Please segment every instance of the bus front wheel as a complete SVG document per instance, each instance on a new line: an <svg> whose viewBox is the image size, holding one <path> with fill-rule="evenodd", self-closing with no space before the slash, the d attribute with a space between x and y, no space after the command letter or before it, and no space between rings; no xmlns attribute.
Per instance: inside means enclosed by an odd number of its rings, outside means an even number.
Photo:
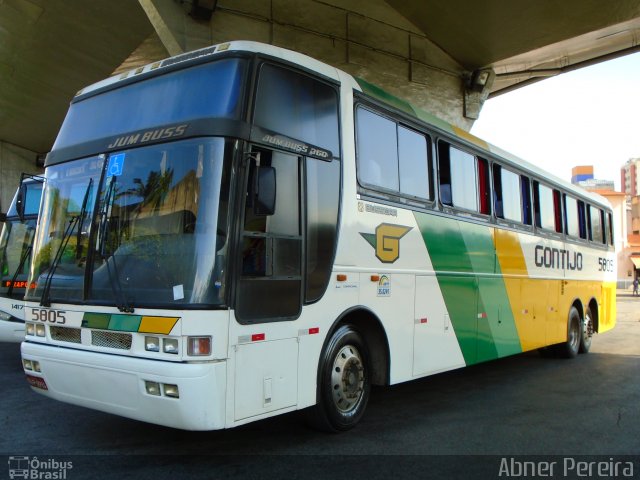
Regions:
<svg viewBox="0 0 640 480"><path fill-rule="evenodd" d="M351 325L342 325L333 334L325 348L321 358L318 379L318 394L317 403L310 412L312 425L325 431L336 432L345 431L354 427L363 416L370 395L370 362L368 349L360 334Z"/></svg>

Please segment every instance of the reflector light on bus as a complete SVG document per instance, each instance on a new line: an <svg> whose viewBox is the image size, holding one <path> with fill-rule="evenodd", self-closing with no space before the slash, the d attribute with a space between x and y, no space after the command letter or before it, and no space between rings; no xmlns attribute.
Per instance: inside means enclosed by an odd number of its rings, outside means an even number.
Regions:
<svg viewBox="0 0 640 480"><path fill-rule="evenodd" d="M261 334L253 334L251 337L251 341L262 341L266 338L264 333L259 333Z"/></svg>

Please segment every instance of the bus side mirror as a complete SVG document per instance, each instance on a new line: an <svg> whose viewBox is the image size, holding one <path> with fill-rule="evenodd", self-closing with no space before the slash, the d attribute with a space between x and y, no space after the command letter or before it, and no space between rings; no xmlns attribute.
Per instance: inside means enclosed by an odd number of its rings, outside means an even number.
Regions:
<svg viewBox="0 0 640 480"><path fill-rule="evenodd" d="M17 193L16 202L16 210L19 217L21 221L24 221L25 204L26 194L27 193L25 184L21 182L19 189Z"/></svg>
<svg viewBox="0 0 640 480"><path fill-rule="evenodd" d="M255 194L254 215L267 216L275 214L276 193L276 175L274 167L266 166L261 166L257 168L255 180L255 186L254 190Z"/></svg>

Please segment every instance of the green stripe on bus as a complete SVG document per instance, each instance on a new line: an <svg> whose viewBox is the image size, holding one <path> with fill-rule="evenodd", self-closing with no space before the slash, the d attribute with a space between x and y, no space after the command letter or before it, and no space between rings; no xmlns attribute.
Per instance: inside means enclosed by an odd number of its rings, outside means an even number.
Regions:
<svg viewBox="0 0 640 480"><path fill-rule="evenodd" d="M109 330L123 331L132 332L137 332L139 328L142 318L142 316L136 315L116 315L111 315L111 319L109 323Z"/></svg>
<svg viewBox="0 0 640 480"><path fill-rule="evenodd" d="M85 312L83 316L82 327L87 328L98 329L102 329L104 330L108 329L111 316L110 314L96 313Z"/></svg>
<svg viewBox="0 0 640 480"><path fill-rule="evenodd" d="M421 214L416 212L415 216L433 265L456 336L467 365L497 358L521 351L519 339L505 285L497 266L495 248L490 227L455 220L434 215Z"/></svg>

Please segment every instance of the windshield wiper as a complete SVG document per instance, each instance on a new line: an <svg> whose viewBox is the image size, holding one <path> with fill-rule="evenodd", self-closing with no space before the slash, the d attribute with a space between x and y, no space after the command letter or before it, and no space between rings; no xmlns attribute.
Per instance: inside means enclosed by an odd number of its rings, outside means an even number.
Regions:
<svg viewBox="0 0 640 480"><path fill-rule="evenodd" d="M62 240L57 250L46 277L42 295L40 302L40 306L49 307L51 306L50 296L49 294L53 276L71 236L73 229L78 222L80 216L73 216L70 220L68 225L63 235Z"/></svg>
<svg viewBox="0 0 640 480"><path fill-rule="evenodd" d="M99 252L101 257L104 262L106 268L110 286L118 310L124 313L134 313L134 308L128 304L126 297L121 284L117 267L117 263L114 255L107 256L107 240L108 224L110 220L109 215L109 210L115 194L115 186L116 182L114 177L111 177L110 183L105 195L104 205L101 214L101 223L98 236L99 248ZM109 262L112 258L114 272L112 272Z"/></svg>
<svg viewBox="0 0 640 480"><path fill-rule="evenodd" d="M61 242L57 250L46 277L42 295L40 302L40 306L51 307L50 290L53 276L59 264L65 249L73 233L73 229L77 226L80 235L82 224L86 215L86 210L89 194L94 181L90 177L79 214L71 218L62 238ZM79 239L76 245L77 250L79 247Z"/></svg>
<svg viewBox="0 0 640 480"><path fill-rule="evenodd" d="M84 196L81 208L79 215L78 225L76 237L76 259L80 259L82 255L82 244L81 246L82 229L86 215L87 211L87 205L90 194L91 189L93 185L93 178L90 178L88 186Z"/></svg>

